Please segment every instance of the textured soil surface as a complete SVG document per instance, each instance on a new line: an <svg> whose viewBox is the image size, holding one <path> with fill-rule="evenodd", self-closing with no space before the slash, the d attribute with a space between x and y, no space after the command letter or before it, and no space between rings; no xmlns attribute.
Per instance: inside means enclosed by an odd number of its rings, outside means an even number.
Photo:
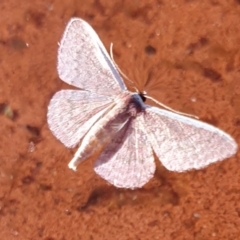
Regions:
<svg viewBox="0 0 240 240"><path fill-rule="evenodd" d="M174 0L122 1L92 0L88 1L76 0L42 0L30 1L2 0L0 7L0 67L0 240L37 240L120 239L203 240L214 239L235 240L240 238L240 172L239 153L229 159L213 164L202 170L179 173L167 171L157 159L157 170L154 178L141 189L135 191L114 188L94 173L93 169L94 157L80 165L76 174L66 166L76 150L68 149L54 137L48 127L46 117L47 107L51 98L57 90L71 88L59 79L56 69L58 43L69 19L74 16L80 17L91 24L108 50L111 42L114 43L114 59L123 72L131 79L140 91L146 90L150 96L179 111L197 115L200 119L224 130L240 142L240 0Z"/></svg>

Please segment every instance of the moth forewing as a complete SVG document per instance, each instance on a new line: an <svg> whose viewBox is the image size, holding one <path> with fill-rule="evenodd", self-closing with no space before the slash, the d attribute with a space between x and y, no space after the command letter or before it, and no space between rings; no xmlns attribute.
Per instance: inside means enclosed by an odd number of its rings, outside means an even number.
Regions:
<svg viewBox="0 0 240 240"><path fill-rule="evenodd" d="M82 138L89 130L99 118L107 112L109 107L114 104L112 98L89 92L90 91L74 90L61 90L54 95L51 100L48 107L47 119L49 127L53 134L66 146L70 148L77 146Z"/></svg>
<svg viewBox="0 0 240 240"><path fill-rule="evenodd" d="M58 54L58 62L57 66L59 77L64 81L69 84L82 89L87 90L104 95L115 95L126 89L125 85L117 71L115 66L111 61L109 56L98 36L89 24L83 20L78 18L72 18L67 25L60 43Z"/></svg>

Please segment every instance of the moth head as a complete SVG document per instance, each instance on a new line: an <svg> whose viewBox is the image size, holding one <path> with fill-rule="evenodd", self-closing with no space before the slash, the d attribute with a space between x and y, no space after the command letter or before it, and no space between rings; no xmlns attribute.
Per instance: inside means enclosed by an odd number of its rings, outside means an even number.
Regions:
<svg viewBox="0 0 240 240"><path fill-rule="evenodd" d="M145 91L141 92L138 93L143 102L147 101L146 100L146 98L147 92Z"/></svg>

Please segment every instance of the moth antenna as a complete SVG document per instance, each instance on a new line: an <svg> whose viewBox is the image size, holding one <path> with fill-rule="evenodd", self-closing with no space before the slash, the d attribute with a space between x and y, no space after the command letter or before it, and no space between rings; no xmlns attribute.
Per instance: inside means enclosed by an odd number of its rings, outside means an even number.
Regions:
<svg viewBox="0 0 240 240"><path fill-rule="evenodd" d="M145 97L153 101L157 104L168 110L170 110L170 111L184 116L191 117L197 119L199 119L199 117L191 114L187 114L179 111L177 111L173 109L158 101L152 97L146 95Z"/></svg>
<svg viewBox="0 0 240 240"><path fill-rule="evenodd" d="M194 118L197 119L199 119L199 117L191 114L187 114L179 111L177 111L173 109L158 101L152 97L145 95L145 97L153 101L157 104L168 110L181 115ZM128 78L120 69L114 60L113 53L113 43L111 43L110 46L110 56L114 64L121 75L127 80L133 84L134 84L133 81ZM135 86L134 88L137 93L139 93L139 91Z"/></svg>
<svg viewBox="0 0 240 240"><path fill-rule="evenodd" d="M119 72L123 77L134 85L134 82L131 80L123 73L114 60L113 53L113 43L111 43L110 46L110 56L115 66Z"/></svg>
<svg viewBox="0 0 240 240"><path fill-rule="evenodd" d="M133 87L138 94L140 94L140 92L135 86Z"/></svg>

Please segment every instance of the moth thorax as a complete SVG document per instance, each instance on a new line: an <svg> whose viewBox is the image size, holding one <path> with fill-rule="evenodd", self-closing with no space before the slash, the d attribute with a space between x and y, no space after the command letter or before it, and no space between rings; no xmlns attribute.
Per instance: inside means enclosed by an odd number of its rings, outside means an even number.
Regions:
<svg viewBox="0 0 240 240"><path fill-rule="evenodd" d="M136 117L138 114L139 113L143 111L144 110L144 106L143 102L141 98L138 94L134 94L132 97L130 103L129 101L128 111L129 115L133 117Z"/></svg>

